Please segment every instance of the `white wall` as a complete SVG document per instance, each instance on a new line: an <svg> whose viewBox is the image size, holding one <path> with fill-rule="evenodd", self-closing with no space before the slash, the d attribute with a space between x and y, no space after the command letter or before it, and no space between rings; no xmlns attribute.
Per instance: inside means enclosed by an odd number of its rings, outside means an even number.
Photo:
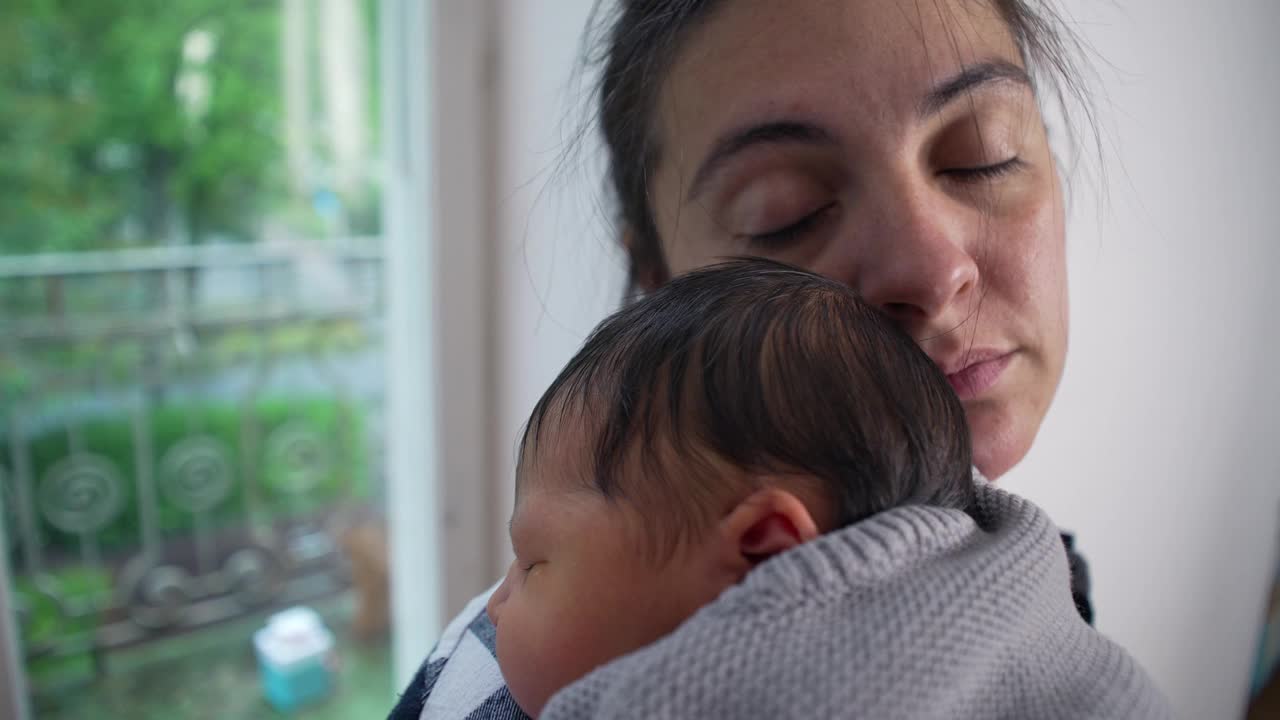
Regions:
<svg viewBox="0 0 1280 720"><path fill-rule="evenodd" d="M496 427L499 440L498 496L494 516L496 567L505 565L509 556L507 525L513 493L512 465L518 433L534 404L597 322L619 305L625 261L610 240L600 201L601 173L590 162L576 163L561 174L556 168L582 121L584 83L573 83L581 37L593 0L557 0L553 3L522 0L499 0L498 130L500 147L497 174L499 228L497 233L498 355ZM595 157L588 146L583 157Z"/></svg>
<svg viewBox="0 0 1280 720"><path fill-rule="evenodd" d="M1187 718L1238 718L1243 708L1280 520L1280 380L1276 375L1280 257L1280 137L1280 84L1275 57L1280 6L1272 0L1190 3L1163 0L1124 0L1115 8L1081 18L1086 36L1113 68L1100 67L1112 107L1103 107L1115 144L1108 161L1110 210L1100 210L1088 187L1077 189L1070 238L1072 342L1064 384L1034 451L1004 482L1044 505L1061 525L1075 530L1092 567L1099 627L1138 655Z"/></svg>
<svg viewBox="0 0 1280 720"><path fill-rule="evenodd" d="M1108 158L1110 210L1100 210L1087 182L1075 192L1070 255L1073 324L1070 360L1060 395L1034 451L1005 484L1041 502L1063 526L1075 530L1092 566L1100 627L1136 653L1187 718L1227 718L1241 714L1280 516L1280 386L1276 373L1279 291L1269 282L1280 270L1280 83L1275 74L1280 5L1271 0L1189 3L1164 0L1120 0L1116 9L1096 1L1090 17L1073 1L1085 35L1106 61L1099 69L1112 106L1103 108L1114 144ZM506 0L500 9L499 120L498 397L501 487L494 515L495 542L503 548L510 500L510 454L518 427L533 403L593 324L614 306L620 287L621 259L612 252L595 209L600 183L588 172L538 194L562 144L565 92L589 0L542 3Z"/></svg>

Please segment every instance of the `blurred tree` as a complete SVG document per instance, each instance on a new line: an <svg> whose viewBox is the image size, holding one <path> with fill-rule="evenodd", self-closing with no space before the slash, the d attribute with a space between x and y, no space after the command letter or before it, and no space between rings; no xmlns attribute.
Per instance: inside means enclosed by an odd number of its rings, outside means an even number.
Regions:
<svg viewBox="0 0 1280 720"><path fill-rule="evenodd" d="M285 186L281 161L280 8L276 0L7 0L0 4L0 159L0 253L24 253L202 241L211 236L250 240L266 210L282 199Z"/></svg>

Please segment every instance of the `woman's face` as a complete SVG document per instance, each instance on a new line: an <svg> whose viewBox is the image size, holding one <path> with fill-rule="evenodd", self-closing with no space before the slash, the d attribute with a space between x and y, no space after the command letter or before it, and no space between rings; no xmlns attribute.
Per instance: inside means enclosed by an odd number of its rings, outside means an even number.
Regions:
<svg viewBox="0 0 1280 720"><path fill-rule="evenodd" d="M685 38L660 93L654 121L660 156L652 177L651 200L669 271L675 275L735 254L781 259L847 283L898 321L945 372L966 408L978 468L995 478L1024 457L1051 402L1062 372L1066 348L1067 318L1062 192L1046 132L1015 44L1001 18L987 5L969 0L793 0L736 0L725 3Z"/></svg>

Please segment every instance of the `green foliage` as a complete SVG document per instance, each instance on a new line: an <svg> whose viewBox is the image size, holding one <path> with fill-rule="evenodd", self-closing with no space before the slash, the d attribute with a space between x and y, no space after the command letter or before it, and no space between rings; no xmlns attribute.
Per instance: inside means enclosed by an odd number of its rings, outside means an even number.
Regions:
<svg viewBox="0 0 1280 720"><path fill-rule="evenodd" d="M305 156L286 163L283 15L281 0L10 0L0 4L0 158L0 218L0 255L190 242L254 240L265 223L304 234L375 234L380 231L381 183L367 165L353 180L347 167L340 187L332 187L332 121L322 100L329 88L316 20L320 3L305 3L307 63ZM364 26L364 116L371 159L380 145L379 54L377 0L356 0L359 23ZM339 221L314 204L316 196L337 192ZM9 303L2 287L0 303Z"/></svg>
<svg viewBox="0 0 1280 720"><path fill-rule="evenodd" d="M111 592L109 572L100 568L76 566L63 569L55 574L47 575L39 579L18 576L14 578L14 593L19 600L27 620L23 628L24 642L30 645L41 645L50 641L91 632L95 625L94 619L89 613L68 618L62 614L53 598L58 597L63 602L72 606L83 604L91 606L94 601Z"/></svg>
<svg viewBox="0 0 1280 720"><path fill-rule="evenodd" d="M280 3L266 0L10 0L0 4L0 158L0 218L0 253L22 253L164 242L171 231L197 240L212 232L246 239L264 210L283 193L279 65ZM207 59L182 51L197 34L211 41ZM179 87L207 86L207 102L194 102Z"/></svg>
<svg viewBox="0 0 1280 720"><path fill-rule="evenodd" d="M238 468L257 466L260 508L256 521L269 522L296 514L307 514L345 500L367 499L373 490L360 415L355 409L329 398L270 400L258 403L248 411L223 404L171 406L152 414L150 424L158 467L165 451L195 433L215 439L231 450L236 471L234 491L207 515L211 527L244 525L245 479ZM94 676L90 650L100 617L97 609L108 601L112 589L111 572L103 567L55 563L56 567L38 575L15 574L13 593L23 618L23 641L30 648L59 648L56 652L29 658L26 668L36 685L53 685ZM129 489L124 511L95 538L104 553L129 552L140 546L140 521L136 507L135 446L131 419L93 421L80 428L87 451L108 459L124 476ZM263 444L255 453L244 447L245 430L258 430L264 438L279 428L312 434L329 453L305 494L289 492L293 463ZM66 432L45 432L29 439L35 474L39 479L67 454ZM169 501L162 488L157 494L157 518L163 537L189 540L195 518ZM80 538L57 530L42 519L40 531L45 541L46 556L78 557ZM10 504L14 497L12 476L6 474L3 498L10 516L6 518L8 548L16 551L18 531ZM14 467L7 448L0 449L0 467ZM10 567L20 568L20 553L11 551Z"/></svg>
<svg viewBox="0 0 1280 720"><path fill-rule="evenodd" d="M190 535L197 519L166 492L162 458L183 439L197 435L211 439L229 452L233 483L226 498L204 513L204 521L213 528L242 526L248 521L263 522L294 515L305 515L344 500L368 498L373 487L360 410L331 398L261 400L247 409L228 403L170 405L150 414L149 423L154 455L150 459L155 469L157 521L162 535L169 537ZM127 416L86 422L76 427L86 451L106 459L125 479L123 506L118 516L92 537L104 553L138 546L141 540L141 520L137 507L138 471L133 420ZM60 428L26 438L37 486L70 453L67 432ZM81 537L58 530L42 516L40 528L47 552L79 553ZM310 439L297 447L309 448L309 457L296 457L271 440L292 434ZM14 468L8 445L0 448L0 467ZM7 522L11 549L15 545L17 528ZM252 518L246 517L246 501L257 508ZM300 465L313 471L300 474ZM15 497L9 487L5 497Z"/></svg>
<svg viewBox="0 0 1280 720"><path fill-rule="evenodd" d="M61 678L92 677L93 667L90 650L93 640L92 635L97 625L97 615L93 608L99 600L111 592L111 580L107 570L91 567L68 567L39 578L14 577L13 595L23 617L22 640L25 647L47 647L53 645L60 648L60 652L27 659L26 669L30 680L35 686L58 682ZM63 609L73 611L68 615Z"/></svg>
<svg viewBox="0 0 1280 720"><path fill-rule="evenodd" d="M388 641L352 642L349 631L355 611L355 598L346 594L310 603L336 635L338 659L333 693L321 702L301 708L287 716L274 711L263 697L260 674L252 648L251 634L265 623L268 615L261 613L124 651L112 652L107 658L107 672L90 683L87 669L77 678L35 679L32 696L34 716L43 720L242 720L289 717L295 720L338 720L384 716L396 689L392 684Z"/></svg>
<svg viewBox="0 0 1280 720"><path fill-rule="evenodd" d="M84 388L69 385L60 390L56 377L92 378L102 385L133 384L145 375L146 359L150 355L170 368L197 374L250 365L264 351L277 362L304 358L316 352L340 354L363 350L375 342L360 322L347 319L334 319L321 322L277 323L268 328L237 328L193 335L192 341L198 345L190 357L172 357L173 347L152 337L134 338L109 337L97 342L52 343L48 345L24 348L20 354L0 349L0 404L39 393L41 404L51 405L84 392Z"/></svg>

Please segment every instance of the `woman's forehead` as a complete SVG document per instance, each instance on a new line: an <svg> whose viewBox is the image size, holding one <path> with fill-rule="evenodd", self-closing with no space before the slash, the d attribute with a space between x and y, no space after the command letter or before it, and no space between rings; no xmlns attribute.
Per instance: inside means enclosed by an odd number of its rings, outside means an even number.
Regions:
<svg viewBox="0 0 1280 720"><path fill-rule="evenodd" d="M942 79L980 62L1002 62L1021 65L1021 57L1006 24L991 4L977 0L769 0L736 0L722 3L709 19L684 38L659 94L658 130L664 149L676 146L681 154L711 145L718 130L773 115L801 115L819 118L859 119L870 127L894 127L909 122L921 99Z"/></svg>

